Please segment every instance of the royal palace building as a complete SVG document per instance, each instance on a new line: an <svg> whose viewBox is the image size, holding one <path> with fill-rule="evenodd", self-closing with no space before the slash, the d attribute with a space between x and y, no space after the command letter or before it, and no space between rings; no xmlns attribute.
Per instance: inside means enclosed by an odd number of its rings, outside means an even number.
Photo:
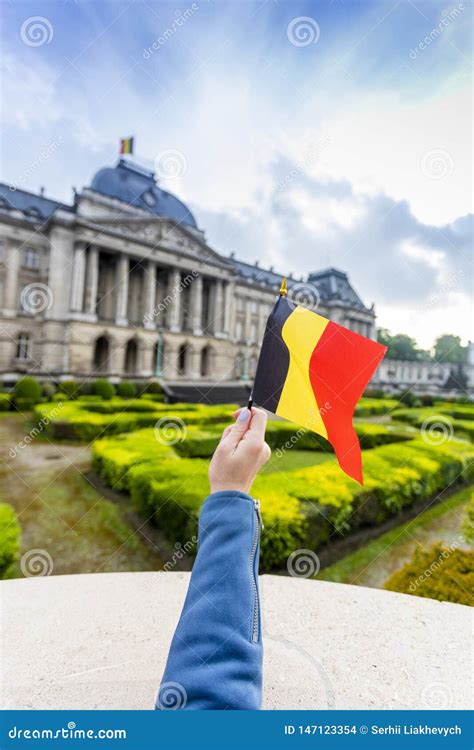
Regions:
<svg viewBox="0 0 474 750"><path fill-rule="evenodd" d="M27 371L42 380L82 379L103 375L115 381L157 378L167 387L240 383L252 380L265 324L283 277L278 272L222 255L208 245L205 234L185 204L159 187L152 172L123 157L114 168L102 168L69 205L1 183L0 188L0 378L7 387ZM362 334L375 337L375 312L365 306L342 271L332 269L310 273L306 279L288 278L289 295L302 304L310 305L323 315Z"/></svg>

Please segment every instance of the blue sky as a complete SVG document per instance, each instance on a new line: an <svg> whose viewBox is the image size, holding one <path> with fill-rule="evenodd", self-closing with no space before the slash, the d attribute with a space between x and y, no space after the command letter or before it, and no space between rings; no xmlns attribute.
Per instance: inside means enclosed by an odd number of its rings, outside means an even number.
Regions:
<svg viewBox="0 0 474 750"><path fill-rule="evenodd" d="M472 5L461 2L406 0L290 2L271 0L260 2L122 0L26 1L2 5L4 63L2 69L3 128L2 179L33 190L44 184L47 195L69 201L73 190L88 184L98 167L115 162L119 137L135 134L137 155L153 162L172 151L177 173L160 175L160 184L188 202L211 245L222 252L301 275L331 264L346 270L367 304L375 301L380 325L413 334L427 347L437 335L450 330L468 340L472 265L470 198L471 61Z"/></svg>

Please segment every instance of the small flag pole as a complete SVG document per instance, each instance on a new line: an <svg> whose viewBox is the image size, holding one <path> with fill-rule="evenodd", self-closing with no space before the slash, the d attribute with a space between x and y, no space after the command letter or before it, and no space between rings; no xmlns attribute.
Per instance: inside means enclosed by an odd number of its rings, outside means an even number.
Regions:
<svg viewBox="0 0 474 750"><path fill-rule="evenodd" d="M281 283L279 291L279 297L287 297L287 281L286 277L283 277ZM248 402L247 407L249 410L252 408L253 402L253 389L250 394Z"/></svg>

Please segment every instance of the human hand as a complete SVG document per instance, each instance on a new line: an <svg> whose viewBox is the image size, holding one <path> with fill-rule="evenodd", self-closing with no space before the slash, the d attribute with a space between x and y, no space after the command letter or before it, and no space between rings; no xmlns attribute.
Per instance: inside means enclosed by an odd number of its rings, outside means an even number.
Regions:
<svg viewBox="0 0 474 750"><path fill-rule="evenodd" d="M249 410L245 407L235 412L236 421L224 430L220 441L214 453L209 470L209 477L211 492L226 490L235 490L248 493L258 471L269 459L271 455L270 447L265 441L265 431L267 416L263 410L253 407Z"/></svg>

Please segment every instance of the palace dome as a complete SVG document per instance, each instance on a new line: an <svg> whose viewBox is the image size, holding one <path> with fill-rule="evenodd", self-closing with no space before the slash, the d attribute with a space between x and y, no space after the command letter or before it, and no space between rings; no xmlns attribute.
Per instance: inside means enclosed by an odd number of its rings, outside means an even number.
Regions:
<svg viewBox="0 0 474 750"><path fill-rule="evenodd" d="M186 224L197 229L196 221L187 206L172 194L161 189L157 184L153 172L121 158L115 167L106 167L101 169L94 175L91 185L91 189L97 192L119 200L147 211L157 216L171 219L179 223Z"/></svg>

